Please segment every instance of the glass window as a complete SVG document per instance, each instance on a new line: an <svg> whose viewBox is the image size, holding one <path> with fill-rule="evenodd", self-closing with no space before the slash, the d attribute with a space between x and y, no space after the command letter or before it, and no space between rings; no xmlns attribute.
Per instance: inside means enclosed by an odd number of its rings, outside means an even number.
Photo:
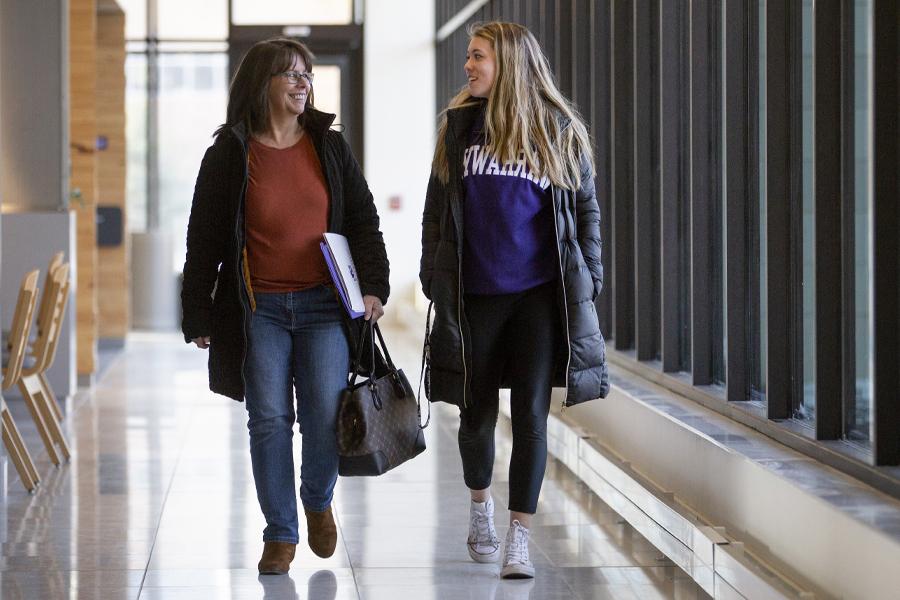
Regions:
<svg viewBox="0 0 900 600"><path fill-rule="evenodd" d="M872 78L871 69L873 64L872 41L872 0L855 0L853 15L854 28L853 41L853 135L854 223L855 321L855 396L849 399L845 417L845 431L848 439L866 442L870 440L872 389L871 373L872 345L872 255L870 229L872 190Z"/></svg>
<svg viewBox="0 0 900 600"><path fill-rule="evenodd" d="M352 23L353 15L353 0L232 0L232 22L236 25L263 25L342 24Z"/></svg>
<svg viewBox="0 0 900 600"><path fill-rule="evenodd" d="M139 39L143 39L147 37L147 0L117 0L119 5L125 13L126 17L126 27L125 36L127 40Z"/></svg>
<svg viewBox="0 0 900 600"><path fill-rule="evenodd" d="M165 39L225 40L228 35L228 23L227 0L156 0L158 4L157 23L158 38Z"/></svg>
<svg viewBox="0 0 900 600"><path fill-rule="evenodd" d="M802 297L802 317L801 324L803 367L802 392L795 408L795 418L814 421L816 392L815 373L816 364L815 295L815 229L814 225L815 191L814 169L815 165L814 124L814 50L813 27L813 0L803 0L801 21L802 51L801 69L802 85L801 91L802 101Z"/></svg>
<svg viewBox="0 0 900 600"><path fill-rule="evenodd" d="M314 98L316 108L323 111L333 113L337 115L335 123L342 123L341 116L341 67L334 65L324 65L318 64L314 66L315 77Z"/></svg>
<svg viewBox="0 0 900 600"><path fill-rule="evenodd" d="M161 230L171 232L173 241L173 271L180 272L184 265L185 253L184 234L186 230L197 173L204 153L211 144L213 131L224 122L226 114L228 87L228 59L226 53L192 53L188 54L163 54L159 56L160 82L158 100L158 147L157 151L159 192L159 217Z"/></svg>
<svg viewBox="0 0 900 600"><path fill-rule="evenodd" d="M126 135L127 157L126 182L127 194L127 229L132 232L144 232L147 227L147 56L143 54L128 54L126 60Z"/></svg>

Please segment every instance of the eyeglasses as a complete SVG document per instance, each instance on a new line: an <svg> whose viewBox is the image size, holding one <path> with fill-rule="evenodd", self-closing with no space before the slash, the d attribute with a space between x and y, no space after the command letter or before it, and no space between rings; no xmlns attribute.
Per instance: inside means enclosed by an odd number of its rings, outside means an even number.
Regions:
<svg viewBox="0 0 900 600"><path fill-rule="evenodd" d="M289 83L294 84L298 83L301 79L305 79L308 85L312 86L314 78L314 73L308 72L290 71L280 72L280 76L285 78Z"/></svg>

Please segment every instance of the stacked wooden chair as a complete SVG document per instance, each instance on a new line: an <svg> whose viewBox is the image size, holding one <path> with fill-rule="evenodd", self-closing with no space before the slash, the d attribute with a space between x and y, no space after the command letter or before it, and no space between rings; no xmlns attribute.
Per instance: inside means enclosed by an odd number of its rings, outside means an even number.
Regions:
<svg viewBox="0 0 900 600"><path fill-rule="evenodd" d="M63 415L45 374L53 364L70 291L69 265L63 262L63 253L58 253L51 260L39 304L35 312L38 271L29 272L22 284L11 331L8 338L9 360L4 372L3 389L8 389L17 384L52 463L57 466L70 460L71 453L61 425ZM12 417L4 406L3 417L3 436L6 446L26 489L31 493L40 481L32 460ZM35 334L30 337L32 319L36 311Z"/></svg>
<svg viewBox="0 0 900 600"><path fill-rule="evenodd" d="M30 411L51 461L57 466L70 459L71 454L61 427L62 414L45 374L53 362L60 335L61 327L69 291L68 264L61 264L61 255L58 261L52 261L47 276L36 321L37 333L32 344L28 362L24 365L18 381L18 387Z"/></svg>
<svg viewBox="0 0 900 600"><path fill-rule="evenodd" d="M59 252L50 260L46 285L53 281L56 287L51 290L49 284L45 286L45 291L42 296L37 321L37 339L32 347L32 354L36 360L35 366L26 364L23 370L23 378L36 378L57 420L62 421L63 417L60 407L44 373L52 366L55 357L70 292L69 263L63 264L63 253Z"/></svg>
<svg viewBox="0 0 900 600"><path fill-rule="evenodd" d="M26 275L21 285L8 340L9 358L3 371L2 390L10 389L20 378L25 357L37 295L38 270L34 270ZM40 480L34 464L15 423L4 402L2 408L2 435L5 446L24 486L30 493L35 490Z"/></svg>

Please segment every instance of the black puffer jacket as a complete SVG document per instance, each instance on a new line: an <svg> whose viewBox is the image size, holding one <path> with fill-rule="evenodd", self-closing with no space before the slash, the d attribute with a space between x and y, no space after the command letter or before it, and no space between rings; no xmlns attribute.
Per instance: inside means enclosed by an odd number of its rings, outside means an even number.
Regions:
<svg viewBox="0 0 900 600"><path fill-rule="evenodd" d="M251 310L245 278L243 255L245 245L244 202L248 176L247 136L242 127L238 126L220 133L204 156L197 179L187 233L187 251L181 296L183 314L182 329L186 343L200 336L210 336L209 383L211 391L242 401L244 396L243 368ZM347 236L364 294L377 296L386 304L389 293L389 267L376 209L365 179L347 144L339 133L331 130L335 115L309 109L304 114L304 127L311 138L321 164L330 196L328 231ZM350 321L348 315L347 328L351 348L355 346L362 320Z"/></svg>
<svg viewBox="0 0 900 600"><path fill-rule="evenodd" d="M448 185L442 184L433 174L428 186L423 221L420 279L426 296L434 302L435 317L431 334L430 361L431 368L430 399L466 406L470 395L470 334L465 317L461 276L464 190L462 184L463 154L468 133L481 107L475 106L448 111L448 127L445 141L450 168ZM560 353L564 362L558 366L554 385L567 387L565 405L569 406L607 395L609 389L604 340L599 328L598 317L594 301L601 290L603 278L599 224L599 210L589 166L586 160L582 163L581 187L576 193L551 184L560 267L559 305L562 322L567 324L567 348Z"/></svg>

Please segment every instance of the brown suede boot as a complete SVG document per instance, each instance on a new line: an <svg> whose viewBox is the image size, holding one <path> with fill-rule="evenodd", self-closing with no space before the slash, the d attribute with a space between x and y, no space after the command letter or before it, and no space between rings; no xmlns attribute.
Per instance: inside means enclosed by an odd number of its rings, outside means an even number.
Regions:
<svg viewBox="0 0 900 600"><path fill-rule="evenodd" d="M295 554L296 545L291 543L274 541L265 541L264 548L262 556L258 564L259 574L286 574L289 570L290 564L294 558Z"/></svg>
<svg viewBox="0 0 900 600"><path fill-rule="evenodd" d="M307 524L309 546L316 555L322 558L327 558L333 555L336 547L337 537L337 532L331 508L330 506L321 512L316 512L305 509Z"/></svg>

